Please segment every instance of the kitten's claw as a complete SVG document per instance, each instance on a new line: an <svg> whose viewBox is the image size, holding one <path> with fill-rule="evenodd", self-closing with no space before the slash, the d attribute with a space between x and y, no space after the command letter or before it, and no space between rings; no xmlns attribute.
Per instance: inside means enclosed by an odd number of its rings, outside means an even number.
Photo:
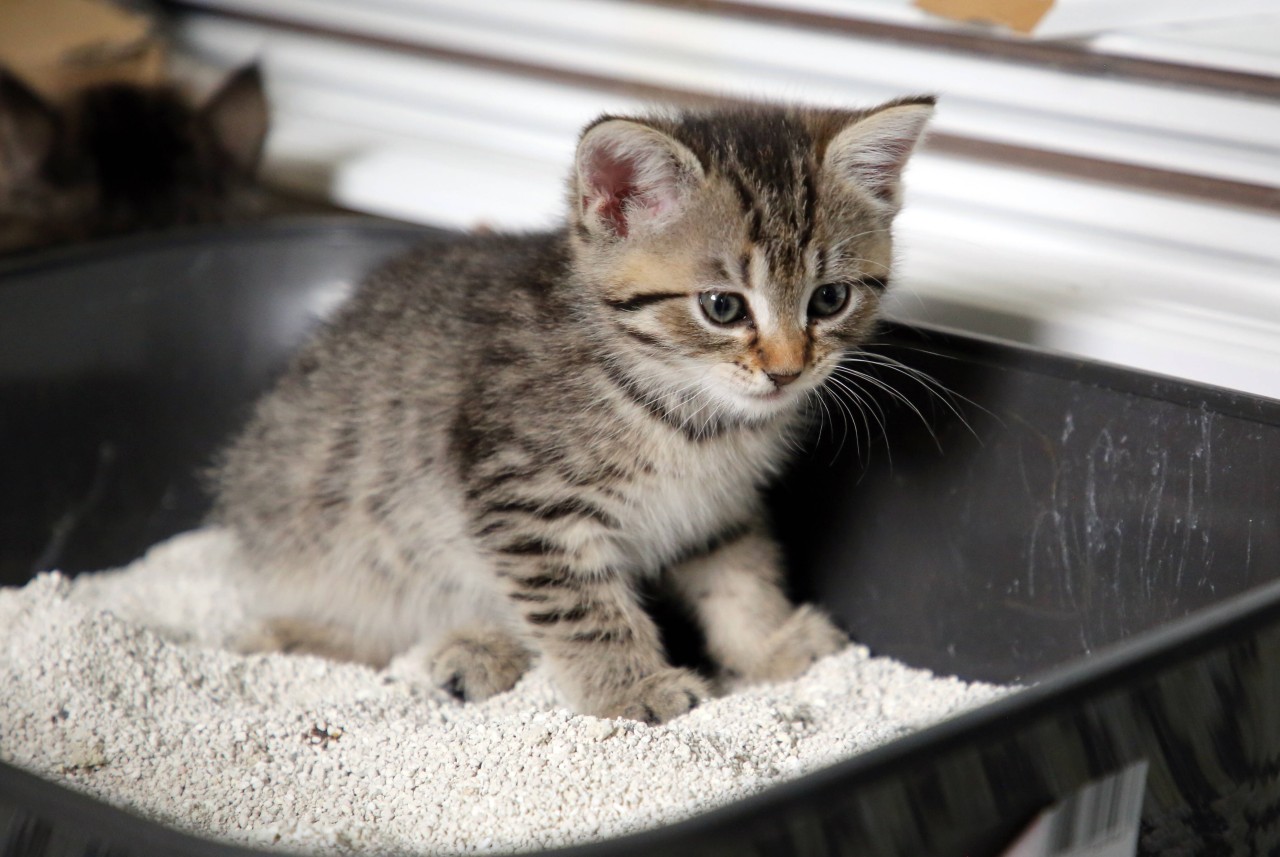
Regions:
<svg viewBox="0 0 1280 857"><path fill-rule="evenodd" d="M742 678L749 682L776 681L793 678L803 673L817 660L842 649L849 644L848 637L832 623L826 615L812 606L806 605L798 608L766 641L765 653L753 667L742 674Z"/></svg>
<svg viewBox="0 0 1280 857"><path fill-rule="evenodd" d="M451 696L461 702L465 702L467 699L462 673L455 673L440 686Z"/></svg>
<svg viewBox="0 0 1280 857"><path fill-rule="evenodd" d="M659 725L686 713L710 696L709 686L698 676L689 670L674 668L667 668L646 677L620 693L613 699L600 707L595 713L602 717L632 719L652 725Z"/></svg>
<svg viewBox="0 0 1280 857"><path fill-rule="evenodd" d="M480 701L512 688L530 665L532 656L528 650L506 633L493 629L474 629L456 632L448 637L436 651L431 660L430 671L433 681L452 696L461 701Z"/></svg>

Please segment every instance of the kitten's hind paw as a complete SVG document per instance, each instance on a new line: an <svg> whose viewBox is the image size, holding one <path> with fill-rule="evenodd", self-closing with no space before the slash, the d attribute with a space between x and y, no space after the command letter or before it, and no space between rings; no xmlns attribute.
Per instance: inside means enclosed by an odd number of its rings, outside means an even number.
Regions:
<svg viewBox="0 0 1280 857"><path fill-rule="evenodd" d="M461 701L480 701L511 689L530 666L532 656L529 650L508 634L496 629L469 629L455 632L445 639L430 660L430 671L433 682Z"/></svg>
<svg viewBox="0 0 1280 857"><path fill-rule="evenodd" d="M771 634L764 647L764 654L754 666L741 677L752 682L787 680L800 675L819 659L843 649L849 642L848 637L821 611L809 605L800 606L777 630Z"/></svg>
<svg viewBox="0 0 1280 857"><path fill-rule="evenodd" d="M664 723L689 711L711 695L707 683L696 674L688 670L676 668L666 668L648 676L617 694L611 701L592 713L608 718L622 718L640 721L652 725Z"/></svg>

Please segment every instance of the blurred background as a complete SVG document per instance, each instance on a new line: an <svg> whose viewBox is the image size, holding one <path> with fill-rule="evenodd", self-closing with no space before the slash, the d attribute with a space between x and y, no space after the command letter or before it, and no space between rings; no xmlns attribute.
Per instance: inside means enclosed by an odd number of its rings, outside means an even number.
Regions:
<svg viewBox="0 0 1280 857"><path fill-rule="evenodd" d="M532 229L553 226L560 215L563 183L580 127L599 114L730 96L861 107L904 94L937 93L941 103L932 135L907 172L907 203L899 222L899 267L890 314L1280 398L1280 8L1274 0L1199 2L1122 0L307 0L199 0L132 6L146 33L115 31L121 45L147 40L162 53L136 59L195 88L212 88L231 68L257 60L263 69L272 120L260 179L281 192L325 205L436 226ZM102 0L0 0L0 42L5 15L31 1L45 9L106 6Z"/></svg>

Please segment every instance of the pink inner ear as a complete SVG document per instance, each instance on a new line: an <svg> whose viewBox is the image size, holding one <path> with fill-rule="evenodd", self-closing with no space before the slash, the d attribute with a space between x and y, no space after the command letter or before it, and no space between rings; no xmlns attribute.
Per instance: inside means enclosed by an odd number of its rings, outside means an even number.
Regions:
<svg viewBox="0 0 1280 857"><path fill-rule="evenodd" d="M881 151L876 154L880 157L864 165L864 179L878 198L891 199L911 152L914 141L893 140L881 144Z"/></svg>
<svg viewBox="0 0 1280 857"><path fill-rule="evenodd" d="M593 154L589 183L589 194L583 197L583 210L592 211L607 224L617 236L625 238L628 233L626 209L640 190L636 183L636 166L634 162L620 156L608 146L600 146Z"/></svg>

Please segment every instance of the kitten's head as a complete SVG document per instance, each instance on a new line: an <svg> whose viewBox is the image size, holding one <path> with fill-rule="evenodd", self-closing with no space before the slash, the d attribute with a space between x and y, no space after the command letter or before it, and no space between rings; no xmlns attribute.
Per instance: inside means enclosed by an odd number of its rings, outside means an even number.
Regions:
<svg viewBox="0 0 1280 857"><path fill-rule="evenodd" d="M268 125L261 76L255 65L234 72L220 89L202 105L194 105L173 87L117 83L89 86L56 105L45 100L10 73L0 68L0 214L7 232L27 232L23 244L38 245L199 222L224 220L238 212L259 159Z"/></svg>
<svg viewBox="0 0 1280 857"><path fill-rule="evenodd" d="M583 131L570 184L570 225L575 267L607 306L621 357L636 381L737 419L762 419L792 407L830 375L844 352L867 338L889 277L892 252L890 225L900 206L900 174L933 111L932 97L899 100L862 112L753 106L639 119L604 116Z"/></svg>

